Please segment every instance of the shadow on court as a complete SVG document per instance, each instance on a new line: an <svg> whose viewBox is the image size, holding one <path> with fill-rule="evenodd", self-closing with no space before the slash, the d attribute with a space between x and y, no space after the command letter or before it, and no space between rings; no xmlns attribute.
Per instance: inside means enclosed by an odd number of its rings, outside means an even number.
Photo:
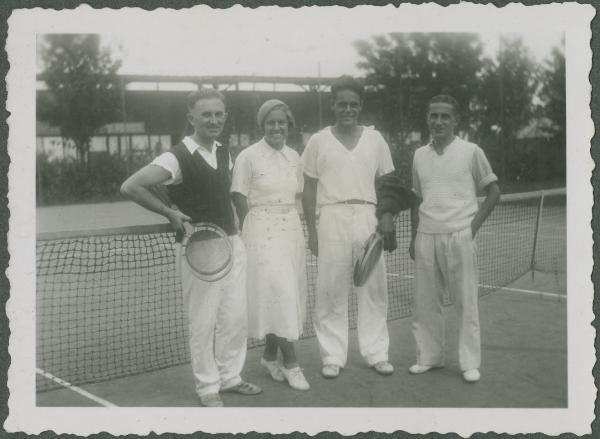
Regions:
<svg viewBox="0 0 600 439"><path fill-rule="evenodd" d="M390 360L397 370L391 377L379 376L365 365L359 353L355 329L350 334L350 349L347 366L336 380L326 380L320 376L320 361L316 339L311 337L297 342L298 357L312 389L306 392L294 391L285 384L274 382L259 365L262 347L249 349L243 375L245 379L261 386L264 391L259 396L222 395L226 406L270 407L461 407L558 408L567 406L567 327L565 273L538 273L533 277L527 274L510 285L479 298L483 348L482 380L475 384L464 383L459 369L456 348L457 338L456 315L451 307L446 308L447 324L446 367L418 376L408 375L407 368L414 363L415 351L410 318L389 321ZM37 393L38 406L99 406L104 400L119 406L164 406L181 407L198 406L193 386L190 365L186 364L158 371L80 387L101 400L95 401L70 389L63 389Z"/></svg>

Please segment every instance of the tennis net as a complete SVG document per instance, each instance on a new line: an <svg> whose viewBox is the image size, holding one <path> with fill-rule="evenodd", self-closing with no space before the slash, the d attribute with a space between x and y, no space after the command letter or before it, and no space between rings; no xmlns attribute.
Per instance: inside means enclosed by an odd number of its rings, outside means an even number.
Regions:
<svg viewBox="0 0 600 439"><path fill-rule="evenodd" d="M102 381L159 369L189 362L187 328L183 310L180 282L175 269L174 240L167 224L106 230L66 233L38 234L36 250L37 281L36 302L36 359L38 372L35 384L39 392L60 386L54 377L75 385ZM504 196L477 236L481 294L486 294L513 281L531 270L562 272L566 271L566 193L564 189ZM397 220L398 250L385 254L388 273L389 301L388 319L407 317L411 313L414 272L407 250L410 240L410 214L404 211ZM312 318L314 313L317 260L307 251L307 272L309 289L304 337L314 336ZM356 296L352 291L349 302L350 327L356 327L357 307ZM260 344L260 340L249 340L249 347Z"/></svg>

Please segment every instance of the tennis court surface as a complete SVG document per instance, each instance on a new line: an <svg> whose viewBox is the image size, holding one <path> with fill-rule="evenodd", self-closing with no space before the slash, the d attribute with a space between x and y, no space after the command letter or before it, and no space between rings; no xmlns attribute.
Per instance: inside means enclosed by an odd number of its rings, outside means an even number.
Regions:
<svg viewBox="0 0 600 439"><path fill-rule="evenodd" d="M320 377L320 362L312 325L317 260L308 256L309 298L305 337L298 344L298 357L312 388L309 392L295 392L283 384L272 382L260 367L260 341L250 340L244 377L264 387L263 395L252 397L224 395L227 406L470 407L567 407L566 276L566 198L564 189L539 193L506 196L478 234L480 273L480 302L483 349L482 381L472 386L462 382L456 358L456 330L454 310L448 306L447 359L445 368L418 377L406 373L414 358L414 344L410 330L413 272L412 261L408 258L409 220L407 212L398 221L398 250L386 256L389 290L390 360L397 369L393 377L381 377L364 365L357 350L355 330L351 330L351 345L348 364L339 379L330 381ZM198 406L193 387L178 279L175 274L172 235L162 226L147 225L88 231L77 231L37 234L37 401L39 406ZM349 314L352 328L356 325L356 298L351 296Z"/></svg>

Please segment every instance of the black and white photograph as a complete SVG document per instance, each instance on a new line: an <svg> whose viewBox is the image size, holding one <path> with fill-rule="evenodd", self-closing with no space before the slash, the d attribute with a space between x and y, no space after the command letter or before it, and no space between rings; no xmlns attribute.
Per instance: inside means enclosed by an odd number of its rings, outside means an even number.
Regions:
<svg viewBox="0 0 600 439"><path fill-rule="evenodd" d="M10 17L7 50L11 67L7 77L9 121L10 297L6 308L10 323L9 416L4 427L9 431L96 434L224 432L316 433L327 430L350 434L368 431L423 433L590 433L595 398L591 218L592 196L590 45L593 7L575 4L484 6L465 3L444 8L436 5L225 8L131 9L18 10Z"/></svg>

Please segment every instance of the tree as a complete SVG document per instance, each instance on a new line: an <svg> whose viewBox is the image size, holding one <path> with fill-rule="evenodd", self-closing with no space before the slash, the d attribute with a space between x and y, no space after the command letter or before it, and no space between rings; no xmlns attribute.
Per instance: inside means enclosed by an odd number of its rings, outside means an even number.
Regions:
<svg viewBox="0 0 600 439"><path fill-rule="evenodd" d="M48 87L49 93L46 99L38 105L38 118L60 127L62 137L71 139L76 146L81 165L89 170L89 158L90 140L100 127L117 119L119 114L120 84L116 73L122 63L118 60L113 60L109 49L101 47L99 34L50 34L41 38L39 48L43 66L42 77Z"/></svg>
<svg viewBox="0 0 600 439"><path fill-rule="evenodd" d="M485 64L482 42L476 34L456 33L395 33L378 37L368 41L357 41L354 46L362 59L357 66L365 71L367 83L376 89L375 97L381 112L382 129L392 135L397 134L403 140L411 132L420 132L423 138L427 132L425 113L428 100L436 94L445 93L451 94L457 99L464 109L469 109L479 87L480 78ZM461 126L464 130L470 126L472 114L468 111L463 111L463 121Z"/></svg>
<svg viewBox="0 0 600 439"><path fill-rule="evenodd" d="M550 121L550 123L546 130L546 134L551 140L552 146L548 148L547 154L548 158L548 171L555 177L564 178L566 171L565 167L566 149L566 93L565 70L564 40L560 46L554 47L551 52L549 58L545 61L540 74L540 94L541 106L540 113Z"/></svg>
<svg viewBox="0 0 600 439"><path fill-rule="evenodd" d="M553 123L550 133L564 140L566 129L566 96L565 73L565 62L564 49L561 47L554 47L551 52L549 59L546 60L540 74L541 83L540 98L542 102L542 114L549 118Z"/></svg>
<svg viewBox="0 0 600 439"><path fill-rule="evenodd" d="M540 68L520 37L508 36L501 36L496 62L489 62L482 77L482 84L479 95L480 99L479 103L481 116L480 135L491 149L491 160L498 173L501 180L511 180L519 176L521 164L515 147L518 131L529 123L534 113L534 97L539 86L538 74ZM499 138L497 142L493 142L494 133L498 133Z"/></svg>

